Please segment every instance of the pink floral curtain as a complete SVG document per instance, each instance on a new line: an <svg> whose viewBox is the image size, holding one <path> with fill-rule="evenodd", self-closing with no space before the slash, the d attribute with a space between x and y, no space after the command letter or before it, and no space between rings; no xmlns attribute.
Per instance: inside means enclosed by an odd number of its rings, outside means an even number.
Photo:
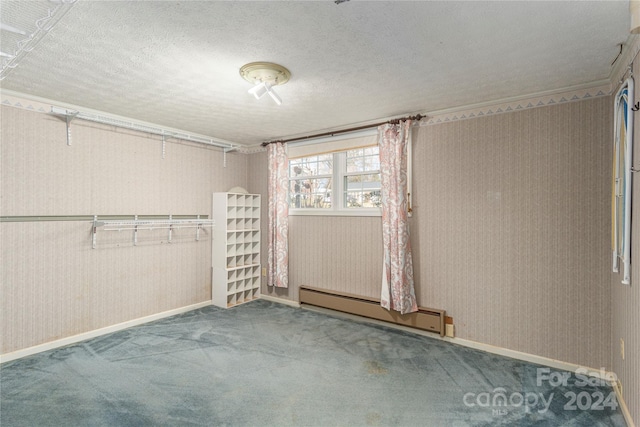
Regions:
<svg viewBox="0 0 640 427"><path fill-rule="evenodd" d="M411 121L407 120L398 124L386 124L379 127L379 145L381 177L383 244L383 251L384 255L381 300L381 306L389 310L398 311L402 314L418 311L415 295L412 258L408 224L407 163L408 148L411 143Z"/></svg>
<svg viewBox="0 0 640 427"><path fill-rule="evenodd" d="M283 287L288 287L288 203L287 199L288 193L288 160L285 143L272 143L267 146L269 170L268 185L268 273L267 282L268 286Z"/></svg>

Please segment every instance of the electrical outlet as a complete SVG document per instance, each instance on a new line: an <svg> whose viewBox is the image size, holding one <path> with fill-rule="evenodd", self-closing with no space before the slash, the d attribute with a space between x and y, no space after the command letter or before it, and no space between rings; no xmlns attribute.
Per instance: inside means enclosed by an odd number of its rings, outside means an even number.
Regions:
<svg viewBox="0 0 640 427"><path fill-rule="evenodd" d="M446 324L445 327L445 336L453 338L454 336L454 325L452 324Z"/></svg>
<svg viewBox="0 0 640 427"><path fill-rule="evenodd" d="M626 359L625 358L624 340L621 337L620 340L620 351L622 360Z"/></svg>
<svg viewBox="0 0 640 427"><path fill-rule="evenodd" d="M262 268L262 276L265 277L267 276L267 268L265 267L266 268Z"/></svg>

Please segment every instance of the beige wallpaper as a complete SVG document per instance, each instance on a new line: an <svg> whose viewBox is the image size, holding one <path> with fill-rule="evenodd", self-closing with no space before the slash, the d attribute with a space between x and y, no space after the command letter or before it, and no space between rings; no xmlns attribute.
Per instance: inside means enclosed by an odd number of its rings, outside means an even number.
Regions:
<svg viewBox="0 0 640 427"><path fill-rule="evenodd" d="M609 97L419 128L414 143L414 202L413 237L419 297L422 304L444 309L454 318L458 337L593 367L611 367L608 339L611 310L608 283L610 205L609 198L611 111Z"/></svg>
<svg viewBox="0 0 640 427"><path fill-rule="evenodd" d="M352 294L379 298L382 273L382 246L381 221L379 217L332 217L290 216L289 252L290 256L290 281L294 286L294 293L301 284L325 289L347 292Z"/></svg>
<svg viewBox="0 0 640 427"><path fill-rule="evenodd" d="M267 247L268 207L268 187L267 183L268 171L267 153L264 149L258 152L247 156L248 182L246 189L249 193L262 195L261 200L261 258L261 264L263 268L267 268ZM261 276L261 294L267 293L268 288L266 285L266 277ZM288 298L286 294L281 298Z"/></svg>
<svg viewBox="0 0 640 427"><path fill-rule="evenodd" d="M91 223L87 221L0 222L0 277L2 354L110 325L209 300L211 296L210 272L211 254L210 233L204 233L197 243L193 231L174 232L173 243L168 244L166 231L139 232L140 245L133 247L131 232L98 232L98 248L91 249ZM56 118L45 114L2 106L0 212L2 216L123 215L211 215L211 193L247 184L247 155L236 153L227 154L227 167L223 168L223 156L220 149L171 140L166 143L166 158L162 159L162 143L159 137L81 121L72 121L72 145L67 147L65 123Z"/></svg>
<svg viewBox="0 0 640 427"><path fill-rule="evenodd" d="M446 310L454 319L458 337L592 367L612 367L609 340L611 311L609 260L609 189L611 117L610 97L595 99L422 127L415 129L413 167L414 215L410 222L419 305ZM307 285L377 297L380 287L380 218L323 217L292 217L290 221L290 287L288 291L264 289L265 293L296 300L299 285Z"/></svg>
<svg viewBox="0 0 640 427"><path fill-rule="evenodd" d="M624 399L636 424L640 423L640 251L635 249L640 247L640 228L637 221L632 223L631 286L621 284L621 275L611 273L612 326L611 333L611 346L613 369L622 384ZM632 220L640 217L640 181L637 173L633 173L632 180L633 203ZM636 170L640 162L640 116L635 112L634 119L634 163ZM638 93L638 81L636 77L634 104L640 100ZM625 353L626 358L622 359L620 339L624 339ZM640 66L640 59L636 59L633 64L635 69Z"/></svg>

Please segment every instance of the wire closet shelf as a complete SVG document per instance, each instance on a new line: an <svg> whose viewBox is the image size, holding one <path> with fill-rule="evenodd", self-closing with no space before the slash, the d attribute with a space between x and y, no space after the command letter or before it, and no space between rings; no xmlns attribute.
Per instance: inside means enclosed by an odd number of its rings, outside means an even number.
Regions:
<svg viewBox="0 0 640 427"><path fill-rule="evenodd" d="M97 246L97 233L99 229L105 231L118 231L133 230L134 236L133 242L135 246L138 241L138 231L145 230L168 230L168 242L171 243L172 239L172 232L177 229L191 228L196 230L195 240L200 241L200 229L210 228L215 226L215 221L212 219L202 219L198 217L194 219L173 219L171 215L166 219L138 219L137 214L133 220L110 220L106 219L100 220L98 216L94 216L92 231L92 246L95 250Z"/></svg>

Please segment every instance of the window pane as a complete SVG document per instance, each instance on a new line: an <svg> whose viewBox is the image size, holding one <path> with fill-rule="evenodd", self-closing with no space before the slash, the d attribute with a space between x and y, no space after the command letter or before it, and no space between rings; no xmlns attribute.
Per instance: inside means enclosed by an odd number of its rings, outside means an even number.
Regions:
<svg viewBox="0 0 640 427"><path fill-rule="evenodd" d="M372 147L367 147L363 149L364 153L362 153L366 156L370 156L372 155L379 156L379 147L377 146L370 146Z"/></svg>
<svg viewBox="0 0 640 427"><path fill-rule="evenodd" d="M368 207L381 207L381 195L380 191L381 187L380 178L380 173L374 174L353 175L345 177L345 206L349 208Z"/></svg>
<svg viewBox="0 0 640 427"><path fill-rule="evenodd" d="M331 208L331 190L332 178L305 178L303 179L296 179L290 180L290 208Z"/></svg>
<svg viewBox="0 0 640 427"><path fill-rule="evenodd" d="M373 146L360 149L350 150L346 152L347 173L374 171L379 170L379 161L378 146Z"/></svg>
<svg viewBox="0 0 640 427"><path fill-rule="evenodd" d="M291 160L289 164L289 174L290 178L303 176L326 175L331 175L333 171L333 159L331 154L324 154L326 155L321 155Z"/></svg>
<svg viewBox="0 0 640 427"><path fill-rule="evenodd" d="M380 191L365 191L361 192L347 192L345 196L345 204L347 208L358 208L377 207L381 207L381 196Z"/></svg>

